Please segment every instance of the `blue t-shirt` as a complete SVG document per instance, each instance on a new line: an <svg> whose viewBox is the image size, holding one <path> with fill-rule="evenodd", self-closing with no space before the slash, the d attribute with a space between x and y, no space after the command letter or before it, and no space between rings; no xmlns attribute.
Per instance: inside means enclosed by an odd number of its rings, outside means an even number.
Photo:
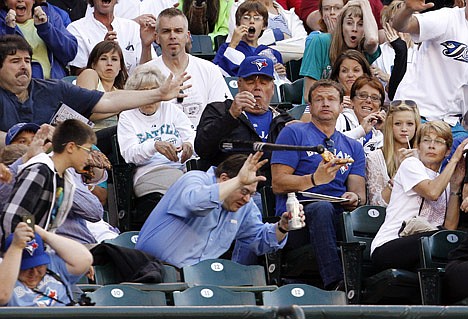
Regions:
<svg viewBox="0 0 468 319"><path fill-rule="evenodd" d="M84 89L70 83L59 80L50 80L32 79L31 83L28 89L29 93L29 98L22 104L14 94L0 87L0 130L5 132L14 125L20 122L42 124L49 123L55 113L58 109L62 102L86 117L90 116L94 107L105 93L97 91Z"/></svg>
<svg viewBox="0 0 468 319"><path fill-rule="evenodd" d="M246 112L244 113L252 124L260 138L261 138L263 142L267 142L270 126L273 116L272 112L269 109L266 113L259 115Z"/></svg>
<svg viewBox="0 0 468 319"><path fill-rule="evenodd" d="M36 289L44 294L41 294L30 289L17 279L11 298L7 305L11 307L18 306L22 307L27 306L43 307L60 306L64 306L71 301L67 294L67 288L71 297L72 297L71 285L75 284L82 275L76 276L68 273L64 260L58 256L53 252L47 252L51 259L51 263L48 265L48 269L59 275L63 282L58 281L52 276L48 274L45 275L36 288ZM64 303L58 302L46 296L51 296Z"/></svg>
<svg viewBox="0 0 468 319"><path fill-rule="evenodd" d="M365 156L362 145L355 140L348 137L337 131L329 138L334 141L335 155L339 158L353 158L354 162L340 168L334 180L327 184L323 184L306 191L340 197L347 191L346 185L346 181L349 175L352 174L365 177ZM277 144L297 145L308 146L315 146L319 144L325 145L325 139L328 137L309 121L309 123L299 123L286 126L280 133L276 141ZM294 175L301 176L314 173L322 159L319 153L309 151L276 151L272 153L271 164L283 164L294 168ZM276 212L279 216L285 211L286 195L276 195ZM305 199L299 195L298 199Z"/></svg>

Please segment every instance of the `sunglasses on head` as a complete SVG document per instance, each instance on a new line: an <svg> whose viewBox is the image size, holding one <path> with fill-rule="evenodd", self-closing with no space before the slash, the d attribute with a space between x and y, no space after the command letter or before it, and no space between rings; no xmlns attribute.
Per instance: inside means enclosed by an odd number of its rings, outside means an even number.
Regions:
<svg viewBox="0 0 468 319"><path fill-rule="evenodd" d="M416 108L417 108L417 105L415 101L411 100L395 100L390 102L390 109L393 108L397 107L401 105L405 105L409 107Z"/></svg>

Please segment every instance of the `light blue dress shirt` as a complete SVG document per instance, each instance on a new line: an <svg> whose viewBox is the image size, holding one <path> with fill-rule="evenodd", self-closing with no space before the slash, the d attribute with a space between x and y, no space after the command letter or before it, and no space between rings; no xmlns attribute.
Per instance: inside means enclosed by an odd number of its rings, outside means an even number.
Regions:
<svg viewBox="0 0 468 319"><path fill-rule="evenodd" d="M282 248L286 244L286 239L278 243L276 236L276 224L264 224L261 219L261 214L252 199L236 212L230 212L224 209L219 199L219 185L216 180L213 166L207 172L199 171L191 171L183 175L177 182L172 185L152 212L141 229L137 243L136 248L146 252L166 262L179 267L195 264L203 260L217 258L229 249L232 242L236 239L241 241L248 245L252 251L259 255Z"/></svg>

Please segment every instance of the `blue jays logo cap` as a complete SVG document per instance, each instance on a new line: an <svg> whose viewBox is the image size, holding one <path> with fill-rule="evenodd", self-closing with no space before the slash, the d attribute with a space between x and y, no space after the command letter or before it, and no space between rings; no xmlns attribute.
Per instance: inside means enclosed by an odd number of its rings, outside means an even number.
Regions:
<svg viewBox="0 0 468 319"><path fill-rule="evenodd" d="M20 269L24 270L36 267L41 265L50 264L50 259L49 255L45 252L44 245L41 237L36 233L35 238L28 242L23 250L21 264ZM12 233L7 237L5 246L6 250L10 247L11 243L12 243L14 234Z"/></svg>
<svg viewBox="0 0 468 319"><path fill-rule="evenodd" d="M253 75L264 75L274 79L274 64L272 60L266 57L262 56L251 56L244 59L244 60L240 65L238 73L238 78L246 78Z"/></svg>
<svg viewBox="0 0 468 319"><path fill-rule="evenodd" d="M40 126L34 123L18 123L14 125L8 130L8 131L5 137L5 143L6 145L10 145L11 143L18 134L23 131L31 131L35 133L39 130Z"/></svg>

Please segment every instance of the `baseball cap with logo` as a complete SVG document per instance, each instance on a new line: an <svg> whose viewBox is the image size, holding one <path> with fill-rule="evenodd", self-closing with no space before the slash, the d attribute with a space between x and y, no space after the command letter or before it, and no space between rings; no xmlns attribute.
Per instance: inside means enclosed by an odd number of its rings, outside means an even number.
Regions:
<svg viewBox="0 0 468 319"><path fill-rule="evenodd" d="M17 135L23 131L31 131L35 133L39 130L40 126L34 123L18 123L14 125L8 130L8 131L5 138L5 143L6 145L10 145L11 143Z"/></svg>
<svg viewBox="0 0 468 319"><path fill-rule="evenodd" d="M23 249L22 258L20 269L24 270L36 267L41 265L50 264L50 259L49 255L45 252L44 245L41 237L36 233L34 239L27 243L26 247ZM10 234L6 240L6 251L10 246L12 242L14 234Z"/></svg>
<svg viewBox="0 0 468 319"><path fill-rule="evenodd" d="M237 76L240 78L246 78L253 75L264 75L269 77L273 79L274 77L274 64L272 60L264 56L250 56L245 58L243 62L240 64L238 74Z"/></svg>

